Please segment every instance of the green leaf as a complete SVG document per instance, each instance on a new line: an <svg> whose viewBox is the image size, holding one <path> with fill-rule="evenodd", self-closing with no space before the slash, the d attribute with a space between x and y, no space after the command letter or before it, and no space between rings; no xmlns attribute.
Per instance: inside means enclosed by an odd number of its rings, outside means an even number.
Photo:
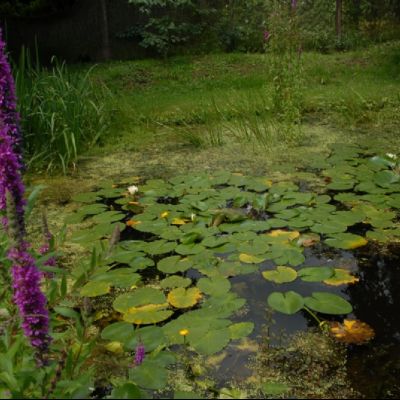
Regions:
<svg viewBox="0 0 400 400"><path fill-rule="evenodd" d="M180 391L175 391L174 394L174 399L203 399L203 397L198 394L194 392Z"/></svg>
<svg viewBox="0 0 400 400"><path fill-rule="evenodd" d="M289 267L282 266L278 266L275 270L267 271L263 271L262 274L265 279L279 284L293 282L297 277L297 272L293 269Z"/></svg>
<svg viewBox="0 0 400 400"><path fill-rule="evenodd" d="M229 280L223 277L216 276L212 278L203 278L199 279L197 286L203 293L213 296L221 296L227 293L231 289L231 284Z"/></svg>
<svg viewBox="0 0 400 400"><path fill-rule="evenodd" d="M144 287L146 288L139 288L134 291L129 293L125 293L121 295L116 298L113 304L113 308L117 311L123 313L128 312L130 308L135 307L152 304L163 304L167 303L166 297L162 291L152 288Z"/></svg>
<svg viewBox="0 0 400 400"><path fill-rule="evenodd" d="M133 338L134 332L133 326L131 323L123 322L117 322L110 325L103 329L101 333L101 337L106 340L114 341L124 343L129 339Z"/></svg>
<svg viewBox="0 0 400 400"><path fill-rule="evenodd" d="M107 282L99 281L90 281L80 289L80 295L83 297L95 297L107 294L109 293L111 289L111 285Z"/></svg>
<svg viewBox="0 0 400 400"><path fill-rule="evenodd" d="M161 288L165 289L182 287L183 288L190 286L192 282L191 279L182 277L180 276L174 275L162 280L160 283Z"/></svg>
<svg viewBox="0 0 400 400"><path fill-rule="evenodd" d="M114 388L109 398L114 399L142 399L142 394L139 388L135 384L131 383L127 382L129 383L126 383L121 386Z"/></svg>
<svg viewBox="0 0 400 400"><path fill-rule="evenodd" d="M194 306L202 297L200 290L197 288L192 288L186 289L181 287L173 290L168 294L168 302L173 306L177 308L188 308Z"/></svg>
<svg viewBox="0 0 400 400"><path fill-rule="evenodd" d="M190 342L193 347L200 353L206 355L211 355L222 350L229 343L231 335L230 334L230 330L226 328L224 329L212 330L208 332L203 336L197 340Z"/></svg>
<svg viewBox="0 0 400 400"><path fill-rule="evenodd" d="M167 382L167 372L165 368L161 367L157 362L148 360L144 360L142 364L132 369L131 373L133 381L137 383L141 387L147 389L158 390L162 389L166 386Z"/></svg>
<svg viewBox="0 0 400 400"><path fill-rule="evenodd" d="M261 389L264 395L269 396L273 395L274 396L278 396L283 394L287 392L292 388L286 384L278 382L266 382L261 385Z"/></svg>
<svg viewBox="0 0 400 400"><path fill-rule="evenodd" d="M303 268L298 271L298 275L303 281L308 282L320 282L333 276L334 272L333 268L327 267L305 267L307 268Z"/></svg>
<svg viewBox="0 0 400 400"><path fill-rule="evenodd" d="M229 326L230 336L232 340L240 339L249 335L253 332L254 328L254 323L250 322L240 322L242 323L237 323Z"/></svg>
<svg viewBox="0 0 400 400"><path fill-rule="evenodd" d="M366 245L369 242L361 236L349 233L340 233L342 234L333 235L324 241L325 243L332 247L349 250L358 248Z"/></svg>
<svg viewBox="0 0 400 400"><path fill-rule="evenodd" d="M178 272L183 272L189 269L193 266L193 264L191 260L184 258L179 257L181 256L173 256L165 258L158 262L157 267L158 270L167 274L174 274Z"/></svg>
<svg viewBox="0 0 400 400"><path fill-rule="evenodd" d="M329 293L323 292L314 292L310 297L306 297L304 300L305 305L309 308L320 313L336 315L348 314L352 312L352 306L348 301L341 297L337 295Z"/></svg>
<svg viewBox="0 0 400 400"><path fill-rule="evenodd" d="M134 350L139 343L143 343L147 354L158 348L165 345L167 343L167 339L164 333L163 329L157 326L149 326L147 327L143 327L134 331L134 334L129 337L128 336L128 340L122 341L127 349Z"/></svg>
<svg viewBox="0 0 400 400"><path fill-rule="evenodd" d="M304 307L304 300L302 296L297 293L292 291L289 291L285 293L273 292L268 298L268 302L269 306L275 310L289 315L294 314Z"/></svg>

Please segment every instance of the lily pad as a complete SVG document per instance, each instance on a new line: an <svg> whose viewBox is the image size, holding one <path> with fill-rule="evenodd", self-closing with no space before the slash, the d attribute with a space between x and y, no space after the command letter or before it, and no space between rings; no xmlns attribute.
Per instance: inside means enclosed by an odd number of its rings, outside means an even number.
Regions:
<svg viewBox="0 0 400 400"><path fill-rule="evenodd" d="M309 267L303 268L298 271L298 275L303 281L308 282L321 282L332 277L334 274L334 269L329 267L325 267L321 266L323 267Z"/></svg>
<svg viewBox="0 0 400 400"><path fill-rule="evenodd" d="M268 303L270 307L277 311L290 315L294 314L303 308L304 304L304 300L302 296L297 293L293 291L289 291L284 293L276 292L271 293L268 298Z"/></svg>
<svg viewBox="0 0 400 400"><path fill-rule="evenodd" d="M263 271L262 274L265 279L279 284L293 282L297 277L297 272L292 268L284 266L279 266L275 269L277 270Z"/></svg>
<svg viewBox="0 0 400 400"><path fill-rule="evenodd" d="M309 308L320 313L336 315L348 314L352 312L352 306L348 301L341 297L337 295L331 293L323 292L314 292L311 296L304 298L304 304Z"/></svg>
<svg viewBox="0 0 400 400"><path fill-rule="evenodd" d="M361 236L349 233L340 233L342 234L332 235L327 239L326 238L325 243L332 247L348 250L355 249L366 245L369 242Z"/></svg>
<svg viewBox="0 0 400 400"><path fill-rule="evenodd" d="M189 308L193 306L198 303L198 301L202 298L202 294L198 288L192 288L186 289L181 287L173 290L168 294L168 302L173 306L177 308Z"/></svg>

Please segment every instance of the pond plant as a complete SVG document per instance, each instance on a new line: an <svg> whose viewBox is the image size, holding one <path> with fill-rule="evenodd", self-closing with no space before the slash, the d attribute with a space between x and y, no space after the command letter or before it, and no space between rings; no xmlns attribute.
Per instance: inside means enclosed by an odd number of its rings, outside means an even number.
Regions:
<svg viewBox="0 0 400 400"><path fill-rule="evenodd" d="M0 208L3 226L0 232L1 291L0 316L0 396L7 398L147 398L172 395L176 398L288 396L330 396L335 382L343 389L347 383L343 376L346 345L364 345L375 338L374 327L359 319L346 289L359 283L360 277L356 265L343 262L372 243L384 244L400 239L400 165L394 154L377 155L364 146L334 145L330 156L309 162L316 182L312 188L290 180L277 181L265 176L246 176L239 172L217 171L210 173L178 175L168 179L134 179L118 182L99 182L93 191L73 196L77 210L65 220L71 227L68 241L80 248L72 269L62 269L62 257L52 251L54 239L44 218L44 244L35 252L28 243L24 218L32 204L25 199L22 177L21 143L12 81L2 42L0 42L0 173ZM255 378L234 388L232 382L219 383L209 375L205 366L220 365L234 354L238 356L255 352ZM285 346L283 335L264 334L264 344L256 343L265 324L271 331L297 318L312 328L291 338L292 346ZM303 364L312 369L302 368L302 382L293 378ZM266 369L280 359L283 369ZM305 389L301 387L308 378L312 384ZM275 325L266 317L271 314L275 320Z"/></svg>

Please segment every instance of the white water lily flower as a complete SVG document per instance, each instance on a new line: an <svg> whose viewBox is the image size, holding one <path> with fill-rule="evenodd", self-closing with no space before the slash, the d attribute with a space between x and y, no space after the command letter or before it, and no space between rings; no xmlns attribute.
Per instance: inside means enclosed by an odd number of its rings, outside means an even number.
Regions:
<svg viewBox="0 0 400 400"><path fill-rule="evenodd" d="M396 155L392 153L386 153L386 156L389 158L393 159L397 159L397 155Z"/></svg>
<svg viewBox="0 0 400 400"><path fill-rule="evenodd" d="M129 189L127 189L129 193L129 194L133 195L139 191L139 188L137 186L133 185L129 187L127 188Z"/></svg>

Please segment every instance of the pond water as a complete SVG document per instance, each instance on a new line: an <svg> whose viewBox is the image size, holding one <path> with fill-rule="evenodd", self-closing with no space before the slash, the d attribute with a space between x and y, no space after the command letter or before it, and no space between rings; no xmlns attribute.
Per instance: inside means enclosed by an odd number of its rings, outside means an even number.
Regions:
<svg viewBox="0 0 400 400"><path fill-rule="evenodd" d="M324 321L325 328L346 320L359 320L369 325L375 332L374 340L361 344L347 344L347 377L352 387L365 397L394 398L400 394L398 382L399 366L400 322L398 316L400 273L399 219L400 199L400 166L389 156L373 156L369 149L338 147L327 160L320 160L316 175L320 185L313 193L307 183L273 182L265 177L248 177L223 171L210 175L206 174L178 176L166 181L155 179L130 187L127 194L126 186L101 187L96 191L76 198L83 204L71 221L93 220L93 226L75 232L71 240L89 247L112 234L117 229L122 231L119 243L114 243L81 291L83 297L95 298L110 293L111 288L118 289L111 306L124 322L112 322L102 332L103 339L121 342L125 349L132 351L141 340L149 353L145 363L133 371L133 379L140 379L145 389L163 389L167 382L156 375L164 376L171 359L164 351L154 357L150 353L159 346L178 350L188 345L193 356L200 354L206 361L213 357L216 367L211 375L217 388L232 387L233 382L242 383L254 373L254 356L261 351L256 345L267 341L270 347L290 346L290 338L299 332L318 332L318 322ZM247 336L251 343L246 346L242 342Z"/></svg>

